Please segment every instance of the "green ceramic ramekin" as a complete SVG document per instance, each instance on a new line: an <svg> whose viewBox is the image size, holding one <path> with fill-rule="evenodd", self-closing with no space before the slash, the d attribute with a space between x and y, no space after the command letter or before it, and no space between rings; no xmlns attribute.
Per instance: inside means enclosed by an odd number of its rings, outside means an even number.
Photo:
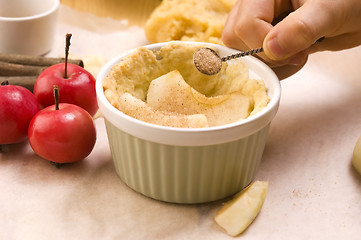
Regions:
<svg viewBox="0 0 361 240"><path fill-rule="evenodd" d="M241 59L249 67L251 78L262 79L265 83L270 101L266 108L246 119L235 123L215 127L190 129L166 127L148 123L138 120L124 114L109 103L104 94L102 82L112 66L135 50L131 50L105 64L97 78L96 88L99 107L105 120L109 143L115 168L120 177L129 187L146 196L163 201L177 203L201 203L213 201L225 198L241 190L252 181L261 160L270 124L278 109L281 90L279 80L272 70L260 60L249 56ZM237 51L223 46L204 43L216 48L222 56L232 54ZM145 46L152 50L157 50L168 43L159 43ZM200 44L192 42L182 42L186 44Z"/></svg>

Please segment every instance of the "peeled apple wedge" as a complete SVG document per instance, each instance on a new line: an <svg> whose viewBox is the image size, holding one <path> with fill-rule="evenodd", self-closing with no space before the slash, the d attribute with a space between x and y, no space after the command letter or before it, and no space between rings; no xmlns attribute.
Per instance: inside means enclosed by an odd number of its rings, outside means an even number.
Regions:
<svg viewBox="0 0 361 240"><path fill-rule="evenodd" d="M155 109L170 112L175 112L188 115L191 114L204 114L207 118L209 126L216 126L236 122L249 116L251 110L250 105L249 98L238 92L234 92L229 94L212 97L208 97L200 93L187 84L180 73L176 70L175 70L153 80L150 84L147 95L147 104Z"/></svg>
<svg viewBox="0 0 361 240"><path fill-rule="evenodd" d="M120 96L119 100L120 106L120 110L124 113L130 116L143 121L155 124L174 127L188 127L195 128L208 127L208 123L206 118L204 115L200 114L186 115L155 110L147 105L146 103L128 93L125 93Z"/></svg>
<svg viewBox="0 0 361 240"><path fill-rule="evenodd" d="M256 181L251 183L248 187L238 194L231 200L224 205L217 213L215 219L216 223L224 229L228 234L232 236L236 236L243 232L253 221L256 217L260 211L262 207L267 194L268 186L268 181Z"/></svg>
<svg viewBox="0 0 361 240"><path fill-rule="evenodd" d="M361 136L360 136L356 143L355 147L354 147L352 163L354 167L358 172L360 175L361 173Z"/></svg>

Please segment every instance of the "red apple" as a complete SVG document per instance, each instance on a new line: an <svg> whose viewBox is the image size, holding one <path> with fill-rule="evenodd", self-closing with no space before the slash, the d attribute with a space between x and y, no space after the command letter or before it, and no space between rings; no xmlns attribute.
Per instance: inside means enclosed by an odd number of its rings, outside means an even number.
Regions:
<svg viewBox="0 0 361 240"><path fill-rule="evenodd" d="M65 63L60 63L51 66L44 70L39 76L34 86L34 94L41 106L46 107L55 104L53 93L53 86L55 85L59 86L60 95L58 100L62 103L69 103L77 105L85 109L92 117L98 111L95 88L95 78L86 70L78 65L67 63L67 76L65 76Z"/></svg>
<svg viewBox="0 0 361 240"><path fill-rule="evenodd" d="M0 87L0 144L10 144L20 142L26 140L28 131L28 127L30 122L33 117L39 110L39 105L36 98L34 96L29 90L23 87L19 86L10 85L2 84Z"/></svg>
<svg viewBox="0 0 361 240"><path fill-rule="evenodd" d="M96 131L93 120L89 113L75 104L60 103L57 111L55 104L39 111L32 119L29 126L28 135L30 144L35 153L48 160L57 163L68 163L77 161L85 158L91 153L96 141Z"/></svg>

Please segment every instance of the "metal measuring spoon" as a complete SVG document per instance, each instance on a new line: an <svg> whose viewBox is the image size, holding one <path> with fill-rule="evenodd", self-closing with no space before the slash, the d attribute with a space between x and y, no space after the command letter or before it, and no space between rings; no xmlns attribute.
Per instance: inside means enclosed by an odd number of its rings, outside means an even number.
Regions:
<svg viewBox="0 0 361 240"><path fill-rule="evenodd" d="M220 57L214 50L210 48L204 47L205 48L201 48L194 52L193 57L193 61L195 65L196 68L202 73L208 75L213 75L217 73L221 70L222 66L222 62L241 57L249 55L252 55L263 51L263 48L253 49L247 51L241 52L227 56L223 57Z"/></svg>

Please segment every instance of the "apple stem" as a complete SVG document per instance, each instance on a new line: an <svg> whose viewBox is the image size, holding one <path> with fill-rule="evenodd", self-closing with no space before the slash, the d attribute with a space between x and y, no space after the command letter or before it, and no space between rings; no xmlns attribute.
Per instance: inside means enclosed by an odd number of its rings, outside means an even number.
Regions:
<svg viewBox="0 0 361 240"><path fill-rule="evenodd" d="M67 73L68 56L69 54L70 40L72 36L72 34L68 34L70 33L66 34L66 39L65 54L65 63L64 78L68 78Z"/></svg>
<svg viewBox="0 0 361 240"><path fill-rule="evenodd" d="M9 81L5 80L7 81L2 82L1 85L2 86L4 86L9 85Z"/></svg>
<svg viewBox="0 0 361 240"><path fill-rule="evenodd" d="M54 96L55 104L55 110L59 110L59 87L55 85L53 87Z"/></svg>
<svg viewBox="0 0 361 240"><path fill-rule="evenodd" d="M51 161L50 164L51 162L54 166L55 164L56 169L57 167L58 169L64 165L64 163L59 163Z"/></svg>

